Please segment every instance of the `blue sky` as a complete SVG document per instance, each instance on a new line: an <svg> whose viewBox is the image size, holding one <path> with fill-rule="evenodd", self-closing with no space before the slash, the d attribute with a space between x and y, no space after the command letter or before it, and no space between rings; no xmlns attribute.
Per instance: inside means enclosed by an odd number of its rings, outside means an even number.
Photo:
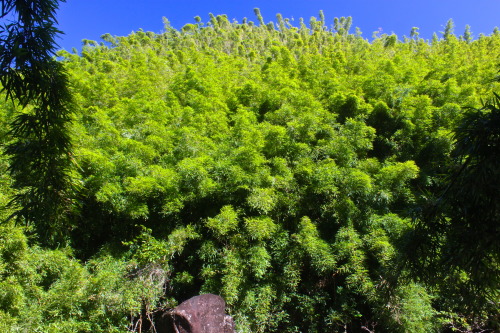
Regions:
<svg viewBox="0 0 500 333"><path fill-rule="evenodd" d="M266 23L270 21L276 22L276 14L280 13L285 17L294 18L294 25L298 25L300 16L304 18L307 23L312 15L318 17L319 9L324 11L328 27L333 25L334 17L353 16L353 29L359 26L365 38L371 38L374 31L382 29L383 33L395 33L399 36L409 35L412 27L420 27L420 37L431 39L433 32L441 32L449 18L454 19L456 35L461 35L465 29L465 25L469 24L475 38L481 33L489 35L496 25L500 27L500 0L356 0L311 0L307 1L279 0L229 0L211 1L189 0L134 0L68 0L62 3L58 12L59 27L65 34L58 41L59 46L69 51L74 47L80 49L82 39L99 40L101 35L108 33L117 36L124 36L140 29L160 33L163 29L162 17L167 17L174 27L180 29L185 23L194 23L194 17L199 15L205 23L209 20L209 13L217 14L227 14L230 20L236 19L240 23L244 17L257 22L252 8L259 7Z"/></svg>

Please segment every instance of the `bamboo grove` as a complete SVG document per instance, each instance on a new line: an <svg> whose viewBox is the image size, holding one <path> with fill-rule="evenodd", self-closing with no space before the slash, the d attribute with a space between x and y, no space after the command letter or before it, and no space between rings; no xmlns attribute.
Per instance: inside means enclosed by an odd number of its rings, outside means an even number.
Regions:
<svg viewBox="0 0 500 333"><path fill-rule="evenodd" d="M490 99L499 91L500 31L472 38L469 26L462 35L455 35L451 19L443 33L428 40L420 38L416 27L403 37L374 32L370 39L353 27L351 17L335 18L331 28L323 15L298 22L276 15L276 22L266 23L256 8L256 21L230 22L226 15L212 16L206 24L199 18L177 31L164 18L164 33L139 31L123 38L104 34L100 42L85 40L81 52L58 52L58 61L67 73L72 103L70 134L74 161L71 178L79 192L67 200L74 206L62 224L41 212L31 226L10 220L0 225L0 326L3 331L58 332L138 332L140 321L154 320L154 313L201 293L217 293L224 298L240 332L449 332L499 329L499 250L495 240L498 235L498 158L498 136L498 103ZM0 160L2 217L5 221L14 208L6 204L18 193L8 172L10 160L4 155ZM32 112L2 99L0 125L2 145L13 145L6 128L16 115ZM472 126L485 126L472 115L491 115L490 127L480 127L476 134L491 133L481 147L491 147L481 156L466 145ZM489 163L485 173L455 176L470 155L474 166ZM473 212L473 227L459 219L457 205ZM59 243L50 242L40 231L57 232ZM470 262L480 262L479 269L471 268ZM487 193L477 184L489 184Z"/></svg>

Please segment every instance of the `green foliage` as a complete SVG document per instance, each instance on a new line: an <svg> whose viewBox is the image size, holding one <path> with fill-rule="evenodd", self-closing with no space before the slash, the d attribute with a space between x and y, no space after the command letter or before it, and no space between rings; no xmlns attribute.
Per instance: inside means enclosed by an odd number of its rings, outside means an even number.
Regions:
<svg viewBox="0 0 500 333"><path fill-rule="evenodd" d="M226 235L230 231L236 229L238 225L238 215L230 205L222 207L220 214L213 218L208 218L206 223L208 228L214 230L218 235L222 236Z"/></svg>
<svg viewBox="0 0 500 333"><path fill-rule="evenodd" d="M75 260L65 250L46 250L28 247L26 238L21 229L10 225L1 227L2 235L0 242L0 264L2 268L0 287L0 326L10 332L19 330L34 332L38 331L51 332L56 330L66 332L117 332L125 330L128 325L127 317L131 311L137 313L141 308L140 281L129 280L125 277L129 269L124 261L104 256L96 260L91 260L85 267Z"/></svg>
<svg viewBox="0 0 500 333"><path fill-rule="evenodd" d="M336 18L333 30L328 28L323 13L296 28L279 14L277 24L267 24L256 8L257 24L230 22L225 15L210 15L210 23L187 24L178 32L165 20L165 33L157 34L141 31L126 37L104 36L104 44L87 41L80 54L59 53L68 74L76 109L71 129L74 155L82 183L79 212L73 216L71 238L74 256L70 250L44 250L28 245L21 230L7 224L2 261L0 327L76 331L138 331L156 309L167 309L192 296L208 292L223 295L240 332L322 332L375 330L401 332L429 332L467 325L495 329L493 302L475 314L460 306L461 297L472 297L461 287L478 280L462 265L450 275L435 265L443 281L436 287L404 265L404 246L420 240L412 220L422 201L437 194L443 182L440 175L449 171L454 145L452 134L454 126L468 119L461 106L478 107L479 96L499 87L490 78L497 74L498 34L467 41L455 38L450 23L444 40L423 41L414 27L411 38L381 35L370 42L350 32L352 18ZM441 222L450 227L455 219L465 227L448 237L437 227L434 242L459 244L459 236L473 228L457 216L465 211L446 209ZM464 187L463 207L476 212L473 197L489 205L493 199L479 193L479 188ZM0 179L2 204L19 191L6 190L12 180L7 174ZM494 258L494 246L472 240L487 252L482 268ZM12 115L12 107L6 103L0 109L5 120ZM47 315L48 321L27 320L30 310L36 319ZM488 159L488 174L494 175L495 163ZM474 263L478 251L462 257ZM0 158L0 168L8 168L8 161ZM449 252L431 252L434 259ZM471 165L484 164L473 159Z"/></svg>
<svg viewBox="0 0 500 333"><path fill-rule="evenodd" d="M68 77L62 64L53 58L56 46L55 38L60 31L55 27L55 12L58 7L58 0L47 0L30 3L8 0L2 0L1 19L12 14L12 22L1 27L0 32L0 81L6 98L20 105L23 109L10 118L9 135L11 139L6 146L4 151L10 158L8 169L13 181L12 187L17 190L12 199L11 204L15 209L13 215L19 223L33 226L40 243L55 246L66 243L73 224L69 217L76 206L74 195L77 186L72 173L73 156L70 152L71 142L68 126L70 121L71 97L68 87Z"/></svg>
<svg viewBox="0 0 500 333"><path fill-rule="evenodd" d="M445 29L445 30L443 33L443 37L445 41L449 41L454 32L454 23L452 19L449 19L447 22Z"/></svg>
<svg viewBox="0 0 500 333"><path fill-rule="evenodd" d="M468 300L463 304L454 305L468 311L482 314L491 313L498 316L500 249L497 243L498 235L498 175L500 168L498 164L500 129L500 96L495 93L493 98L485 102L482 108L467 110L455 131L452 170L444 181L438 199L430 198L428 205L419 217L416 228L418 244L411 244L411 249L420 253L421 257L412 256L413 264L417 271L424 269L429 271L424 277L438 287L450 294L450 298L463 297ZM436 266L446 266L446 269L435 269ZM465 320L465 326L470 325L471 321Z"/></svg>

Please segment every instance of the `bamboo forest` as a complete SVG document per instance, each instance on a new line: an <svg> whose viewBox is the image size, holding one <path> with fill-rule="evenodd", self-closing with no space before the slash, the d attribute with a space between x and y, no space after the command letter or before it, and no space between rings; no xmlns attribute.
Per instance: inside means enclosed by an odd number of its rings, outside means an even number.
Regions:
<svg viewBox="0 0 500 333"><path fill-rule="evenodd" d="M222 296L239 332L499 332L500 319L500 30L472 38L468 26L460 33L451 20L429 40L421 38L417 26L403 36L378 32L367 35L354 27L351 17L337 17L329 28L322 11L317 17L292 21L279 14L269 22L255 8L255 20L230 21L226 15L210 15L208 23L198 18L176 30L165 17L163 33L137 31L127 36L103 35L99 41L84 40L82 49L37 56L20 65L24 52L5 55L18 45L2 34L2 95L0 102L0 207L0 332L154 332L155 313L173 308L193 296L210 293ZM47 79L44 72L59 73Z"/></svg>

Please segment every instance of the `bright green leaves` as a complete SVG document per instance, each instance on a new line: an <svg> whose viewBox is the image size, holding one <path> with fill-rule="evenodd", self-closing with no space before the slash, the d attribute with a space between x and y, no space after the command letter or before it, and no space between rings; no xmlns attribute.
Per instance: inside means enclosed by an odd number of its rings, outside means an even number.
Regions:
<svg viewBox="0 0 500 333"><path fill-rule="evenodd" d="M223 267L222 270L222 286L220 290L222 298L224 298L228 305L232 305L236 303L239 298L241 289L240 286L244 280L244 263L242 258L234 250L226 249L222 260Z"/></svg>
<svg viewBox="0 0 500 333"><path fill-rule="evenodd" d="M268 240L272 238L274 233L276 232L278 227L271 218L264 216L258 217L252 217L244 219L244 224L250 238L251 239L260 241L263 240Z"/></svg>
<svg viewBox="0 0 500 333"><path fill-rule="evenodd" d="M124 177L123 181L118 181L119 177L113 181L107 180L95 194L97 201L106 204L109 209L124 213L134 218L148 218L151 209L158 212L158 207L148 207L148 200L155 199L162 205L162 214L168 214L174 211L178 211L180 202L178 197L179 185L179 176L175 171L170 169L161 167L157 165L152 165L149 170L144 170L146 174L132 177Z"/></svg>
<svg viewBox="0 0 500 333"><path fill-rule="evenodd" d="M85 266L69 256L70 249L48 250L27 247L27 239L18 228L10 226L2 226L0 241L0 265L2 278L0 284L0 325L5 331L54 332L118 332L126 330L130 323L127 317L131 314L139 314L144 303L154 307L164 289L152 283L132 269L134 263L122 258L118 259L105 255L88 261ZM156 261L157 257L153 258L153 253L161 247L153 247L149 241L148 262Z"/></svg>
<svg viewBox="0 0 500 333"><path fill-rule="evenodd" d="M15 228L9 224L0 226L0 261L0 276L6 276L14 273L20 269L23 264L23 262L26 258L28 248L25 236L20 228Z"/></svg>
<svg viewBox="0 0 500 333"><path fill-rule="evenodd" d="M352 145L355 151L359 157L364 157L367 152L372 148L372 142L374 138L375 134L375 130L370 127L365 125L363 122L354 120L348 120L345 125L345 126L340 129L341 136L347 139L350 145Z"/></svg>
<svg viewBox="0 0 500 333"><path fill-rule="evenodd" d="M265 188L255 188L250 194L247 199L248 205L254 210L261 214L266 214L271 212L276 205L277 197L273 189Z"/></svg>
<svg viewBox="0 0 500 333"><path fill-rule="evenodd" d="M389 202L402 197L407 200L411 200L411 191L406 185L410 180L417 177L419 169L413 161L408 161L403 163L390 164L383 167L377 177L378 182L381 187L381 191L379 193L380 198Z"/></svg>
<svg viewBox="0 0 500 333"><path fill-rule="evenodd" d="M339 266L338 271L346 276L346 286L352 290L359 292L365 297L372 300L375 295L375 286L370 277L368 268L366 265L366 254L363 248L363 243L361 238L357 232L351 226L340 229L337 235L335 245L335 251L338 256Z"/></svg>
<svg viewBox="0 0 500 333"><path fill-rule="evenodd" d="M124 181L125 188L124 189L132 195L140 197L142 196L147 197L153 197L159 193L160 193L166 190L157 182L156 178L149 176L140 176L136 177L127 177Z"/></svg>
<svg viewBox="0 0 500 333"><path fill-rule="evenodd" d="M253 274L256 279L260 279L264 277L267 272L267 270L271 265L270 261L272 260L270 255L264 246L255 246L248 249L248 265L249 269L253 272Z"/></svg>
<svg viewBox="0 0 500 333"><path fill-rule="evenodd" d="M436 317L440 316L439 315L432 305L433 297L422 285L412 283L405 286L401 286L397 288L392 304L388 308L391 323L396 330L401 324L407 330L413 332L422 332L420 333L436 331L439 326Z"/></svg>
<svg viewBox="0 0 500 333"><path fill-rule="evenodd" d="M336 164L333 160L324 160L316 166L312 172L312 189L314 192L323 196L329 201L334 200L338 196L339 192L337 180L340 172Z"/></svg>
<svg viewBox="0 0 500 333"><path fill-rule="evenodd" d="M352 166L356 164L359 159L365 157L367 153L372 147L372 143L375 136L375 129L364 124L364 122L352 119L348 119L345 124L345 125L338 127L338 130L330 134L331 137L327 139L326 138L318 141L320 153L335 160L340 166Z"/></svg>
<svg viewBox="0 0 500 333"><path fill-rule="evenodd" d="M167 243L171 258L178 253L182 252L188 241L199 238L200 236L195 230L195 228L191 225L186 225L188 226L176 228L168 237Z"/></svg>
<svg viewBox="0 0 500 333"><path fill-rule="evenodd" d="M237 250L238 255L246 255L245 261L249 261L248 269L253 270L256 277L262 277L266 269L270 264L270 256L266 249L260 241L265 241L270 240L278 227L271 218L263 216L245 218L243 223L245 227L243 230L238 229L239 221L238 213L230 206L223 206L219 214L212 218L208 218L205 223L207 227L213 231L219 240L229 245L226 255L230 257L223 260L231 260L235 254L230 249L233 243L235 246L248 245L257 241L259 245L255 245L249 252L244 254ZM204 253L209 250L204 249Z"/></svg>
<svg viewBox="0 0 500 333"><path fill-rule="evenodd" d="M182 191L187 194L189 198L196 196L205 197L211 194L217 184L211 178L207 167L209 167L211 160L206 158L186 158L179 162L177 167L180 178L180 186Z"/></svg>
<svg viewBox="0 0 500 333"><path fill-rule="evenodd" d="M163 35L140 32L127 37L105 38L112 48L88 42L80 56L66 55L65 65L71 75L78 109L74 127L77 159L85 186L82 196L82 213L77 238L86 256L109 241L134 238L139 223L152 230L138 235L129 253L140 272L131 279L144 282L141 292L152 306L160 282L170 281L167 298L180 300L200 292L220 293L226 300L241 332L334 331L343 326L354 331L377 321L381 330L404 331L403 323L417 332L431 327L422 321L432 320L431 301L423 286L405 282L394 288L400 269L400 237L411 230L407 217L424 191L432 190L439 173L445 170L451 149L450 128L461 118L461 103L475 103L482 87L477 83L496 71L490 54L499 54L496 39L483 38L478 41L428 44L414 33L411 39L398 40L396 36L381 35L371 43L348 32L350 19L336 20L336 34L326 28L323 15L295 29L288 20L278 17L279 32L258 13L261 24L231 22L224 16L212 16L209 24L186 25L180 32L167 25Z"/></svg>
<svg viewBox="0 0 500 333"><path fill-rule="evenodd" d="M212 218L207 218L206 223L207 227L215 232L219 236L225 236L228 232L232 231L237 228L238 224L238 213L234 210L232 206L228 205L221 208L221 210L219 214Z"/></svg>
<svg viewBox="0 0 500 333"><path fill-rule="evenodd" d="M319 272L332 272L336 267L336 261L333 252L328 243L320 238L316 227L308 217L304 217L300 220L298 233L294 237L300 248L310 259L313 268Z"/></svg>
<svg viewBox="0 0 500 333"><path fill-rule="evenodd" d="M191 242L200 238L200 236L192 225L176 227L168 236L166 240L153 237L151 229L142 227L142 232L133 241L123 243L131 248L129 252L133 272L129 274L131 284L137 284L131 286L133 292L139 293L142 301L143 310L148 312L153 311L154 308L164 306L171 306L175 302L170 295L165 295L165 289L176 290L188 288L193 284L193 276L187 271L183 270L175 265L175 261L185 257L185 249Z"/></svg>
<svg viewBox="0 0 500 333"><path fill-rule="evenodd" d="M110 208L119 212L123 211L125 209L124 204L124 199L121 195L123 191L121 185L113 182L109 182L102 186L96 194L96 199L98 202L109 203L111 207Z"/></svg>
<svg viewBox="0 0 500 333"><path fill-rule="evenodd" d="M159 265L164 268L168 268L170 261L174 256L182 253L187 243L192 240L200 238L200 236L192 225L187 225L187 226L174 229L168 236L167 240L160 240L152 236L152 230L141 226L142 231L135 239L129 242L124 242L124 245L129 246L132 254L132 259L135 260L137 265L141 267L151 264Z"/></svg>
<svg viewBox="0 0 500 333"><path fill-rule="evenodd" d="M406 161L408 162L401 163L391 164L384 167L380 170L379 180L383 186L389 187L393 190L403 186L405 182L416 177L418 173L418 168L413 161Z"/></svg>
<svg viewBox="0 0 500 333"><path fill-rule="evenodd" d="M422 131L428 131L432 121L432 116L434 109L432 106L432 99L424 94L419 96L411 97L406 99L402 105L402 109L403 115L411 121L418 128Z"/></svg>
<svg viewBox="0 0 500 333"><path fill-rule="evenodd" d="M249 81L240 87L236 88L235 93L239 104L240 104L244 107L253 107L257 106L261 97L261 89L254 81Z"/></svg>
<svg viewBox="0 0 500 333"><path fill-rule="evenodd" d="M360 116L366 115L370 110L370 105L365 103L364 101L357 96L353 94L347 96L347 97L341 94L337 94L337 95L330 97L330 108L338 114L338 121L341 123L345 123L347 119L354 119Z"/></svg>

